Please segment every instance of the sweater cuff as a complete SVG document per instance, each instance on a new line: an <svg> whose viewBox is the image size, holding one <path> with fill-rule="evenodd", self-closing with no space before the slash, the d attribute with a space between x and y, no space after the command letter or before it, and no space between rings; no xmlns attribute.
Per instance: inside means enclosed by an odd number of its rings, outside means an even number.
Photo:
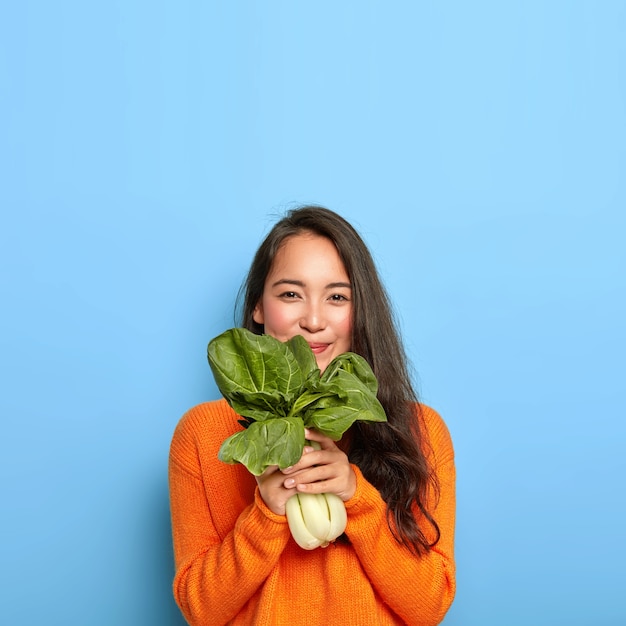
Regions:
<svg viewBox="0 0 626 626"><path fill-rule="evenodd" d="M359 467L354 464L350 464L356 476L356 489L354 495L348 500L344 502L345 507L348 513L354 514L373 509L386 510L386 505L379 492L363 475Z"/></svg>
<svg viewBox="0 0 626 626"><path fill-rule="evenodd" d="M254 503L247 507L246 512L239 517L235 526L235 533L243 541L247 543L250 553L255 553L259 559L272 561L278 558L284 549L289 537L289 530L286 517L274 514L264 502L257 487L255 490Z"/></svg>
<svg viewBox="0 0 626 626"><path fill-rule="evenodd" d="M259 486L255 487L254 500L256 506L263 515L271 521L280 524L287 524L287 519L285 515L278 515L271 511L264 501L260 494Z"/></svg>

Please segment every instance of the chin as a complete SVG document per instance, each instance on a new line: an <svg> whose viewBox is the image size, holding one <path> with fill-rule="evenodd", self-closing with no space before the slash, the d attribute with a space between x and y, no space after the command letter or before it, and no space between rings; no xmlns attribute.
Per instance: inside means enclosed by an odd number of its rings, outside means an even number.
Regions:
<svg viewBox="0 0 626 626"><path fill-rule="evenodd" d="M330 357L332 358L317 361L318 369L319 367L321 373L323 373L334 357Z"/></svg>

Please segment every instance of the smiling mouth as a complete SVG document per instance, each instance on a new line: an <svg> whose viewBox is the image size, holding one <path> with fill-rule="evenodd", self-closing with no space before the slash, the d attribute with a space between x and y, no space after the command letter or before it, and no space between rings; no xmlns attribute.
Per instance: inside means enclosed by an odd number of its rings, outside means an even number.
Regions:
<svg viewBox="0 0 626 626"><path fill-rule="evenodd" d="M319 354L323 352L327 349L330 344L322 343L309 343L309 345L311 349L314 354Z"/></svg>

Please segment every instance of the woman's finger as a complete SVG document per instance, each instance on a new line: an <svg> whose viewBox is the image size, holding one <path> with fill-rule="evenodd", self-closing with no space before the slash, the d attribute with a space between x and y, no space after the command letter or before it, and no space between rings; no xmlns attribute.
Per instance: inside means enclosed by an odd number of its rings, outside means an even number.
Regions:
<svg viewBox="0 0 626 626"><path fill-rule="evenodd" d="M319 442L323 449L332 449L337 447L336 443L332 439L313 429L305 428L305 438L311 441Z"/></svg>

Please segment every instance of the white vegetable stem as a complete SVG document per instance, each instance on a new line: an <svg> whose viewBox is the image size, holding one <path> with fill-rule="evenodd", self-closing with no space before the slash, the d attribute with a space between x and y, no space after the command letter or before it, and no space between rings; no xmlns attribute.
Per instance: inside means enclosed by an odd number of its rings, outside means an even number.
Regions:
<svg viewBox="0 0 626 626"><path fill-rule="evenodd" d="M304 549L308 550L327 546L344 532L347 522L347 515L344 503L337 495L330 493L324 494L295 494L286 501L286 514L291 533L297 544ZM318 442L306 442L316 448L320 449Z"/></svg>
<svg viewBox="0 0 626 626"><path fill-rule="evenodd" d="M295 494L288 499L286 505L286 514L291 534L298 545L304 549L309 550L327 546L344 532L347 522L347 516L344 503L337 495L330 493L325 494Z"/></svg>

